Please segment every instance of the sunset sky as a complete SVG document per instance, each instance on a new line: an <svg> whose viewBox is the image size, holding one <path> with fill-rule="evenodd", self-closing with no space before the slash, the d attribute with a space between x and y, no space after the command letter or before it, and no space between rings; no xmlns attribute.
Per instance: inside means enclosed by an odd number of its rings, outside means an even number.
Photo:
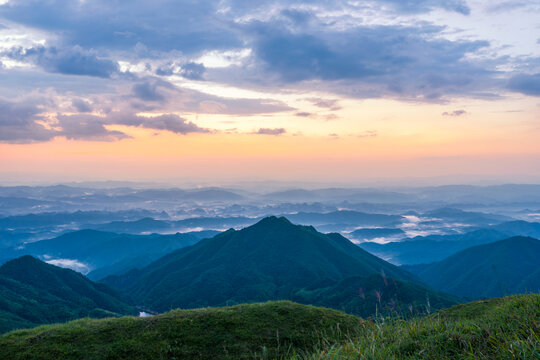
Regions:
<svg viewBox="0 0 540 360"><path fill-rule="evenodd" d="M485 1L459 0L291 1L202 0L198 1L78 0L0 0L0 182L9 184L93 180L160 181L174 183L219 183L266 180L341 183L405 182L423 178L439 182L540 182L540 3L536 0Z"/></svg>

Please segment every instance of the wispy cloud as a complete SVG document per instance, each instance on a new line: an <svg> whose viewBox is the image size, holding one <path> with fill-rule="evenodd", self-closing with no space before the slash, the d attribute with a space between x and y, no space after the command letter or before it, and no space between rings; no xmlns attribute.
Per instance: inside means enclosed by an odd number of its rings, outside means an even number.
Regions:
<svg viewBox="0 0 540 360"><path fill-rule="evenodd" d="M456 110L448 112L443 112L442 115L445 116L457 117L462 116L468 113L464 110L462 109L458 109L460 110Z"/></svg>
<svg viewBox="0 0 540 360"><path fill-rule="evenodd" d="M253 134L266 135L272 135L276 136L281 135L286 133L286 129L282 128L260 128Z"/></svg>

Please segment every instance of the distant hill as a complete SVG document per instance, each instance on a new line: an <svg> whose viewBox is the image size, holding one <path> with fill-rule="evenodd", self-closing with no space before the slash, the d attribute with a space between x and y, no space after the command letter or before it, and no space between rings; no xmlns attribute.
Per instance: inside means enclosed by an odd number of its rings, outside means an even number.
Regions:
<svg viewBox="0 0 540 360"><path fill-rule="evenodd" d="M190 308L282 299L295 299L301 290L327 289L350 277L368 277L372 275L382 274L389 279L405 281L417 281L415 276L368 253L338 234L322 234L310 226L294 225L285 218L270 217L240 231L230 230L185 249L181 249L163 257L145 268L131 271L121 276L105 278L105 282L128 292L141 305L157 311L163 311L173 308ZM424 288L419 299L419 303L424 302L430 290ZM312 303L312 299L303 292L302 302ZM334 304L338 309L341 304ZM375 311L375 304L370 308Z"/></svg>
<svg viewBox="0 0 540 360"><path fill-rule="evenodd" d="M92 282L79 273L47 264L30 256L25 256L10 261L0 267L0 332L5 332L13 329L33 327L37 325L58 322L63 322L83 317L109 317L136 313L135 308L127 304L125 299L119 293L105 285Z"/></svg>
<svg viewBox="0 0 540 360"><path fill-rule="evenodd" d="M439 261L455 253L470 247L488 243L508 238L508 234L494 230L488 229L482 229L463 234L419 236L411 239L404 239L400 241L383 244L372 242L364 242L358 245L371 253L397 265L409 265Z"/></svg>
<svg viewBox="0 0 540 360"><path fill-rule="evenodd" d="M410 265L440 261L449 256L470 247L489 243L505 239L514 236L527 236L540 238L540 223L523 221L519 220L500 223L489 227L460 234L419 236L412 238L406 238L399 241L382 244L371 242L365 242L358 245L373 254L382 258L396 265Z"/></svg>
<svg viewBox="0 0 540 360"><path fill-rule="evenodd" d="M372 188L327 188L325 189L316 189L312 190L298 189L292 189L265 194L263 198L268 200L295 201L331 201L335 202L346 201L364 202L393 203L413 200L414 196L397 192L383 190Z"/></svg>
<svg viewBox="0 0 540 360"><path fill-rule="evenodd" d="M471 212L453 208L446 207L430 211L423 214L423 217L440 219L447 222L450 221L452 222L463 223L470 225L481 226L487 226L497 224L506 221L512 220L512 218L505 216L493 214L489 214L478 212Z"/></svg>
<svg viewBox="0 0 540 360"><path fill-rule="evenodd" d="M515 221L511 221L492 226L491 229L502 232L511 236L525 236L537 238L540 238L540 223L536 222L529 222L521 220L517 220Z"/></svg>
<svg viewBox="0 0 540 360"><path fill-rule="evenodd" d="M352 238L360 240L369 240L377 238L390 237L404 237L405 233L402 229L398 228L362 228L351 232L352 233L347 234Z"/></svg>
<svg viewBox="0 0 540 360"><path fill-rule="evenodd" d="M375 214L352 211L341 210L327 213L313 213L301 212L294 214L287 214L287 218L296 223L303 224L317 225L324 224L347 224L355 226L386 226L395 225L400 223L405 219L401 216L397 215Z"/></svg>
<svg viewBox="0 0 540 360"><path fill-rule="evenodd" d="M145 218L134 221L115 221L102 224L88 225L85 227L97 230L121 233L138 234L152 232L188 231L195 228L214 229L226 229L231 227L244 226L249 226L260 219L239 216L237 217L197 217L174 221L170 220L156 220L152 218Z"/></svg>
<svg viewBox="0 0 540 360"><path fill-rule="evenodd" d="M130 220L135 218L139 219L145 217L161 215L167 215L153 211L138 209L132 210L125 210L113 212L103 211L87 211L65 212L51 212L11 216L0 218L0 229L8 229L12 228L23 229L34 229L44 227L53 227L61 225L68 225L72 223L99 223L111 221Z"/></svg>
<svg viewBox="0 0 540 360"><path fill-rule="evenodd" d="M15 249L3 251L4 255L13 258L25 255L36 256L46 260L69 261L75 261L83 267L79 271L86 272L90 271L89 278L97 279L108 275L122 273L135 267L142 267L170 252L177 249L194 244L202 238L214 236L218 232L208 231L166 235L131 235L91 230L81 230L62 235L53 239L29 243Z"/></svg>
<svg viewBox="0 0 540 360"><path fill-rule="evenodd" d="M528 237L514 237L508 239L470 248L457 253L439 262L429 264L404 267L420 276L427 283L437 289L463 297L473 298L494 297L503 295L536 292L540 291L540 240Z"/></svg>
<svg viewBox="0 0 540 360"><path fill-rule="evenodd" d="M352 360L365 358L402 360L423 359L536 359L538 354L538 315L540 311L540 295L522 295L474 302L439 311L429 316L403 321L391 321L379 319L374 323L332 310L296 304L285 301L192 310L177 310L156 316L144 318L125 317L118 319L81 319L66 324L45 326L30 330L13 332L0 337L0 357L7 359L79 360L124 359L152 360L159 359L210 360L263 359L333 359Z"/></svg>

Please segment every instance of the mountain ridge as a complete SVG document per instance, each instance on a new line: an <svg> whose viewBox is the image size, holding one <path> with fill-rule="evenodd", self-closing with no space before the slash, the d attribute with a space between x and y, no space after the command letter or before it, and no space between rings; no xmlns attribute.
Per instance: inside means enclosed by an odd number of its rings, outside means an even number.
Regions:
<svg viewBox="0 0 540 360"><path fill-rule="evenodd" d="M461 251L439 262L403 267L416 273L423 281L437 289L459 296L473 298L494 297L527 292L538 292L540 288L540 272L538 268L538 259L540 259L540 240L530 237L517 236L482 245L472 247Z"/></svg>
<svg viewBox="0 0 540 360"><path fill-rule="evenodd" d="M41 324L66 321L82 317L106 317L133 314L137 313L134 307L129 305L126 297L104 284L92 282L81 274L69 269L60 268L43 262L31 256L28 255L9 261L0 267L0 315L0 333L18 327L31 327Z"/></svg>
<svg viewBox="0 0 540 360"><path fill-rule="evenodd" d="M284 217L267 217L256 224L238 231L231 229L212 238L203 240L193 246L181 249L167 255L142 269L135 269L123 275L106 278L104 282L127 292L141 305L157 311L164 311L175 307L190 308L272 300L294 299L295 294L302 289L327 287L349 277L367 277L377 275L405 282L419 282L418 277L382 260L361 249L339 234L321 234L311 226L294 225ZM432 290L423 288L426 293Z"/></svg>

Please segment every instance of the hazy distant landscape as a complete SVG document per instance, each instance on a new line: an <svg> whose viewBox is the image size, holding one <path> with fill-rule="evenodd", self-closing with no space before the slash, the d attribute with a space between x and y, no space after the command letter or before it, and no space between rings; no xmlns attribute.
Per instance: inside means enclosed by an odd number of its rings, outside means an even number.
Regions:
<svg viewBox="0 0 540 360"><path fill-rule="evenodd" d="M0 360L443 360L540 359L540 2L536 0L347 0L331 1L309 0L154 0L0 0Z"/></svg>
<svg viewBox="0 0 540 360"><path fill-rule="evenodd" d="M418 318L468 301L520 294L538 294L540 288L540 221L540 185L452 186L409 188L350 188L298 189L264 192L234 188L116 188L57 185L0 187L0 201L5 204L0 222L0 328L1 332L87 317L100 318L139 315L149 319L177 308L184 309L231 306L281 300L335 309L376 322L383 317ZM9 349L25 339L14 333L0 339ZM68 357L81 352L82 346L65 353ZM208 313L213 324L222 315ZM108 346L109 339L94 346ZM526 301L539 302L533 296Z"/></svg>

